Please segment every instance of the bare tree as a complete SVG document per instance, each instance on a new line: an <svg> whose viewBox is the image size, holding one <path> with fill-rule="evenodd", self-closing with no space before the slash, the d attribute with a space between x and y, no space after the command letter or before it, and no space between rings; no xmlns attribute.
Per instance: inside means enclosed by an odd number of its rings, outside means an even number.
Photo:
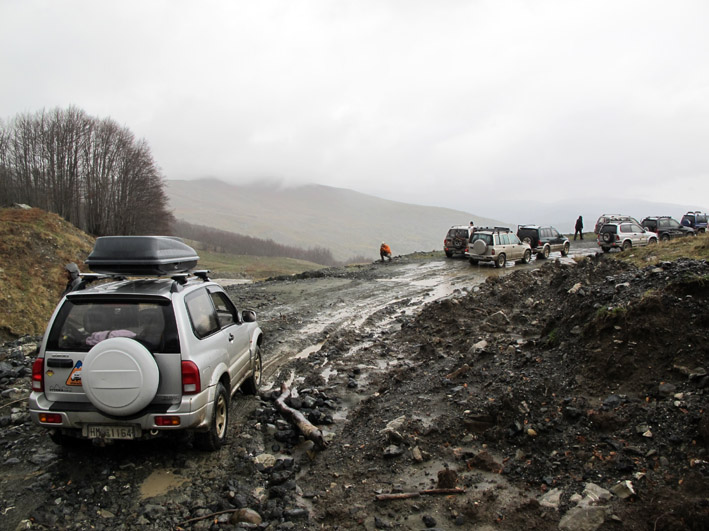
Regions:
<svg viewBox="0 0 709 531"><path fill-rule="evenodd" d="M0 201L4 204L12 202L22 202L57 213L89 233L96 235L121 234L167 233L174 219L168 208L168 201L164 188L164 180L146 142L136 141L130 129L118 126L113 120L89 117L84 111L75 107L43 111L32 115L19 115L7 125L0 124Z"/></svg>

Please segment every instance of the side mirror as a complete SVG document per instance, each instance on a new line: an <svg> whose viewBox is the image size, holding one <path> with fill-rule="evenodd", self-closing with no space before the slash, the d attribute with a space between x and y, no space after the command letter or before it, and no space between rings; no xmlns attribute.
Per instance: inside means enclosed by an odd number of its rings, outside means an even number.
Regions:
<svg viewBox="0 0 709 531"><path fill-rule="evenodd" d="M255 311L251 310L243 310L242 313L242 318L244 322L254 322L257 320Z"/></svg>

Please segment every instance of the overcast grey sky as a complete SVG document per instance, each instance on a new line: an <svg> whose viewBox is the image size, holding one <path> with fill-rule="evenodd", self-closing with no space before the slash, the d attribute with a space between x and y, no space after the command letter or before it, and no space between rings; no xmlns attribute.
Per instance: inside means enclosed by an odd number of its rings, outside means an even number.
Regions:
<svg viewBox="0 0 709 531"><path fill-rule="evenodd" d="M21 113L74 105L99 118L110 117L148 141L156 160L169 180L213 176L235 183L256 178L282 179L284 183L321 183L408 202L473 210L486 191L498 199L572 199L586 193L709 206L709 3L705 0L515 0L202 1L0 0L0 118L7 120Z"/></svg>

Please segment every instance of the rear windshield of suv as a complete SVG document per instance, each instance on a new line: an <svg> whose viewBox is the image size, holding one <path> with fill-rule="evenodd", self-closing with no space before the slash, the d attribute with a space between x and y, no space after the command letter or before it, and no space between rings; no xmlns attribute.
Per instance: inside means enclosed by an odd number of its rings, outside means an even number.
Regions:
<svg viewBox="0 0 709 531"><path fill-rule="evenodd" d="M524 228L520 228L517 234L520 239L525 239L523 238L528 237L534 242L536 242L537 236L537 230L539 229Z"/></svg>
<svg viewBox="0 0 709 531"><path fill-rule="evenodd" d="M87 352L95 345L106 339L117 337L124 337L134 339L142 344L152 352L171 353L180 353L180 348L173 310L171 304L140 300L92 300L67 299L60 310L52 326L48 339L47 350Z"/></svg>
<svg viewBox="0 0 709 531"><path fill-rule="evenodd" d="M448 232L447 237L453 239L459 238L466 239L468 238L468 230L466 229L450 229Z"/></svg>

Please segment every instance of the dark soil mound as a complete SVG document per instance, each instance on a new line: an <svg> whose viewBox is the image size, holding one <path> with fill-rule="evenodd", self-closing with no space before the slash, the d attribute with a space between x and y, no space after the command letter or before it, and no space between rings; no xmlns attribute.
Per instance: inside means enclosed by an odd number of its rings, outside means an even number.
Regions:
<svg viewBox="0 0 709 531"><path fill-rule="evenodd" d="M479 504L425 501L430 514L442 515L449 526L495 524L503 529L556 529L562 515L576 506L572 494L580 494L589 482L610 490L628 480L636 493L626 501L615 498L604 522L622 529L703 529L709 526L707 446L709 442L707 399L709 350L707 320L707 285L709 266L706 262L685 260L640 269L601 257L582 260L576 267L552 262L539 269L517 271L501 279L493 277L468 296L435 302L383 345L390 357L401 356L400 367L372 383L379 389L353 412L338 444L320 456L326 469L347 463L351 470L339 482L356 484L365 476L369 485L389 485L396 493L421 468L413 454L457 471L459 486L478 489L484 473L498 474L525 495L515 501L494 489L481 491ZM326 497L324 522L334 524L342 515L337 502L345 500L333 493ZM539 499L553 489L561 489L559 513L539 505ZM390 511L388 522L408 528L410 524L400 511ZM402 418L394 437L384 429L389 421ZM345 498L356 501L357 485ZM430 488L436 478L429 465ZM385 510L377 518L387 520Z"/></svg>

